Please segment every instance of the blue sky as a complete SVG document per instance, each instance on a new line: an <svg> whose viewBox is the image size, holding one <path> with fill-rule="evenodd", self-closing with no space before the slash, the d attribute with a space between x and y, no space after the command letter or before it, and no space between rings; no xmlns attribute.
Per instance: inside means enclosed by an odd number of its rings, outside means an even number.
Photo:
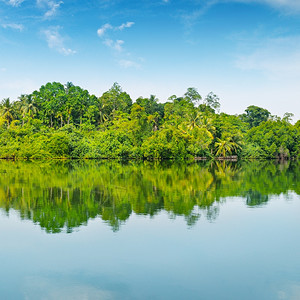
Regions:
<svg viewBox="0 0 300 300"><path fill-rule="evenodd" d="M72 82L99 96L117 82L130 94L133 100L140 96L147 97L154 93L163 103L173 94L182 96L188 87L196 87L203 97L211 91L217 94L221 100L221 111L233 114L243 112L246 107L253 104L266 108L273 114L281 116L286 112L294 112L295 120L300 119L300 0L171 0L133 1L111 0L74 1L66 0L0 0L0 99L8 97L14 100L23 93L30 93L49 81Z"/></svg>

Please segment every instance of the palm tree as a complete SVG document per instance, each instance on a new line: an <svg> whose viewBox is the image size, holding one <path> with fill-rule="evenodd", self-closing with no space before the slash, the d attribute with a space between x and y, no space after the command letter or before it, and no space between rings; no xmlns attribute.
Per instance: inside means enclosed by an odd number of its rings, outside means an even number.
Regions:
<svg viewBox="0 0 300 300"><path fill-rule="evenodd" d="M216 156L219 156L226 157L227 154L231 154L232 152L232 148L231 143L229 138L222 140L218 138L216 144L215 142L215 146L217 149Z"/></svg>
<svg viewBox="0 0 300 300"><path fill-rule="evenodd" d="M20 103L20 108L22 112L23 122L22 122L24 126L24 119L26 115L30 117L30 118L34 118L34 116L37 112L37 109L36 104L34 100L31 95L26 95L22 94L19 98L21 105Z"/></svg>
<svg viewBox="0 0 300 300"><path fill-rule="evenodd" d="M0 108L0 116L1 116L5 119L7 123L7 127L9 128L10 124L14 119L14 116L15 112L14 107L11 101L10 102L10 98L6 98L2 100Z"/></svg>
<svg viewBox="0 0 300 300"><path fill-rule="evenodd" d="M198 111L194 110L188 115L188 120L189 126L188 124L188 129L192 129L191 130L195 128L196 126L199 127L200 113Z"/></svg>
<svg viewBox="0 0 300 300"><path fill-rule="evenodd" d="M234 152L235 152L239 149L241 149L241 145L235 141L234 141L232 137L228 137L223 140L222 140L218 138L216 144L215 142L215 146L217 149L216 156L219 156L226 157L226 155L230 155Z"/></svg>
<svg viewBox="0 0 300 300"><path fill-rule="evenodd" d="M108 119L107 115L105 113L105 109L106 105L104 104L103 103L101 100L98 106L99 112L99 123L102 124L100 123L105 123Z"/></svg>
<svg viewBox="0 0 300 300"><path fill-rule="evenodd" d="M214 138L213 134L214 135L216 128L213 126L212 119L204 115L200 115L202 116L199 119L199 127L207 130L211 138L213 139Z"/></svg>

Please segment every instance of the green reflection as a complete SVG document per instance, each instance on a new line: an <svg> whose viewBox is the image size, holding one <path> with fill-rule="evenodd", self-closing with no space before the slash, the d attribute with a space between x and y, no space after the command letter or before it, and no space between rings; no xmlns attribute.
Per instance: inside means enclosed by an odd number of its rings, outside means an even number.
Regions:
<svg viewBox="0 0 300 300"><path fill-rule="evenodd" d="M18 211L22 219L28 219L38 224L49 233L55 233L65 230L70 233L75 228L87 223L89 219L99 216L111 226L114 231L118 230L121 224L125 223L132 213L153 216L162 210L166 210L172 219L178 216L184 216L188 226L193 226L202 215L212 221L216 219L219 213L219 203L227 197L240 196L244 197L247 206L259 206L267 203L270 194L276 195L293 191L299 194L299 177L300 173L299 163L290 161L280 164L276 162L259 161L249 162L207 162L187 163L157 162L128 162L122 163L115 161L48 161L44 162L0 161L0 206L8 215L11 208Z"/></svg>

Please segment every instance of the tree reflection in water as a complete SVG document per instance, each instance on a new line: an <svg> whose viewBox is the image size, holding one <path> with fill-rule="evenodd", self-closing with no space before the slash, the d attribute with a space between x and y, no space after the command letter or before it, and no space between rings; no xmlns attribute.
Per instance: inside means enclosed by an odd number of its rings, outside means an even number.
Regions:
<svg viewBox="0 0 300 300"><path fill-rule="evenodd" d="M89 219L99 217L110 225L113 231L117 231L128 219L133 212L136 214L154 216L164 209L172 219L178 216L184 216L188 226L193 226L199 219L202 214L210 221L215 220L219 213L219 203L225 201L226 197L244 196L246 205L253 207L267 204L270 195L277 195L293 191L299 194L299 162L286 162L282 164L266 161L238 162L205 162L179 163L167 161L163 162L157 162L77 161L48 161L44 162L0 161L0 207L8 214L11 209L18 211L22 219L28 219L38 224L49 233L57 233L63 230L70 232L75 228L88 223Z"/></svg>

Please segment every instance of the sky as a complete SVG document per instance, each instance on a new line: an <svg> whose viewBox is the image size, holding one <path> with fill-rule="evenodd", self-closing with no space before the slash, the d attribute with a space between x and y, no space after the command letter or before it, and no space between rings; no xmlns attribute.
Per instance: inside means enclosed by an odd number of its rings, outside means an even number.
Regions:
<svg viewBox="0 0 300 300"><path fill-rule="evenodd" d="M231 114L241 114L249 105L256 105L268 109L272 114L282 117L285 112L295 113L294 121L300 119L300 0L126 0L93 0L89 1L67 0L0 0L0 100L7 97L14 101L22 94L30 93L48 82L72 83L80 86L99 97L117 81L134 101L139 97L149 97L152 93L163 103L172 95L182 96L189 87L195 87L203 98L211 91L220 97L221 111Z"/></svg>

